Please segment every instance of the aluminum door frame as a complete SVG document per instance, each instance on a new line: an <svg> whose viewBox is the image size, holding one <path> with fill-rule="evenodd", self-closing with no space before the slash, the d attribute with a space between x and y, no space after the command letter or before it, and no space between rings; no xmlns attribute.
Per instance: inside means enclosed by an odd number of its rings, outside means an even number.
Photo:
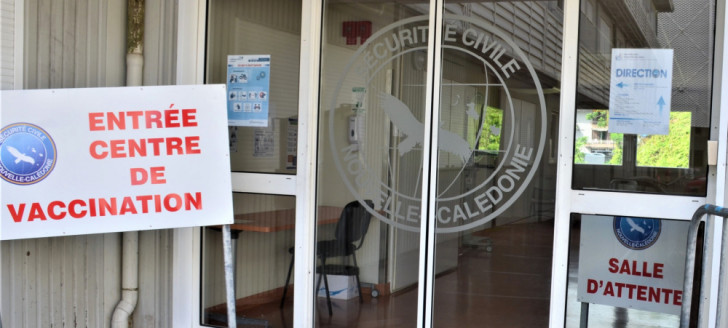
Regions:
<svg viewBox="0 0 728 328"><path fill-rule="evenodd" d="M315 224L307 217L313 217L315 209L315 183L318 93L320 35L321 1L304 0L302 10L302 28L300 58L299 93L299 110L298 169L296 175L231 172L233 192L286 195L296 196L296 260L295 268L297 273L294 282L294 295L296 322L297 327L313 325L313 297L307 299L302 295L313 295L314 290L312 274L308 264L314 261ZM173 236L173 283L172 326L177 327L208 327L201 324L201 283L200 279L201 265L201 247L200 228L175 229ZM177 84L204 84L206 26L207 20L207 1L180 1L178 5L177 46Z"/></svg>

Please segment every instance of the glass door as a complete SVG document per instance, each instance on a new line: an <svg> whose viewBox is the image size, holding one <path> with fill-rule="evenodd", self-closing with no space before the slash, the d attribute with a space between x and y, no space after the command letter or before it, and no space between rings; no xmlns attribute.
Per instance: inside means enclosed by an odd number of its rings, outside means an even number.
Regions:
<svg viewBox="0 0 728 328"><path fill-rule="evenodd" d="M681 298L679 254L685 221L717 191L708 163L708 139L717 138L712 109L716 19L715 1L684 1L432 1L428 3L356 3L324 0L317 197L317 205L340 207L353 202L367 211L366 234L359 239L343 241L348 251L332 255L341 227L318 223L315 266L324 283L318 289L315 315L318 326L352 325L376 318L377 325L468 326L479 324L503 326L651 325L674 326ZM705 285L715 296L716 269L707 267ZM339 288L353 291L347 296L331 297ZM703 238L712 238L718 228L709 226ZM595 250L602 260L585 261ZM714 307L713 296L701 306ZM596 266L604 277L589 272ZM341 280L333 288L328 278ZM602 300L588 297L600 293Z"/></svg>
<svg viewBox="0 0 728 328"><path fill-rule="evenodd" d="M436 193L435 256L432 309L432 326L438 327L483 325L497 327L542 327L548 325L555 200L557 127L559 114L561 50L563 10L559 2L537 1L474 2L444 1L441 60Z"/></svg>
<svg viewBox="0 0 728 328"><path fill-rule="evenodd" d="M561 158L557 193L556 230L565 237L555 239L552 292L552 313L566 313L565 317L552 315L552 326L583 327L626 326L677 327L682 303L687 222L698 207L707 202L713 203L722 187L716 185L714 164L709 164L709 141L718 139L717 109L714 105L714 64L722 55L715 50L716 30L723 29L714 1L646 1L634 2L582 0L566 14L565 38L575 41L567 44L565 55L579 59L564 65L564 78L577 87L562 96L562 141L560 153L574 155ZM692 298L705 315L701 326L712 326L715 321L715 296L718 269L714 249L696 255L707 262L707 267L698 270L694 294L701 288L707 293L704 299ZM714 240L721 227L709 224L701 232L701 239Z"/></svg>
<svg viewBox="0 0 728 328"><path fill-rule="evenodd" d="M363 326L391 327L410 326L544 326L548 324L555 199L563 8L559 1L457 1L356 3L324 0L318 158L317 207L341 210L338 222L332 222L318 210L315 266L317 274L314 318L318 327Z"/></svg>
<svg viewBox="0 0 728 328"><path fill-rule="evenodd" d="M343 209L352 203L363 208L363 218L346 216L345 210L336 224L325 224L322 215L317 216L316 271L323 281L317 284L316 323L320 327L347 326L376 322L378 327L413 326L417 323L421 209L420 205L423 180L423 150L425 139L425 116L427 112L427 72L429 9L427 4L402 4L397 2L357 3L341 1L324 1L321 80L321 104L319 114L319 140L317 205ZM352 229L352 224L361 226L363 233L350 239L341 229ZM338 247L346 248L345 252L337 252ZM352 223L341 224L351 218Z"/></svg>

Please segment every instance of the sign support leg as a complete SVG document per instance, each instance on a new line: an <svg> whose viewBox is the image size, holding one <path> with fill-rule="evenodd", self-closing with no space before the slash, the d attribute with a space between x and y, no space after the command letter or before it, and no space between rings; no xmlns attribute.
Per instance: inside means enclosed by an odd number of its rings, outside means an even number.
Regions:
<svg viewBox="0 0 728 328"><path fill-rule="evenodd" d="M225 277L226 293L227 305L228 327L233 328L237 327L236 318L235 302L234 277L234 268L232 252L232 243L231 238L230 225L224 225L222 228L223 253L224 259Z"/></svg>

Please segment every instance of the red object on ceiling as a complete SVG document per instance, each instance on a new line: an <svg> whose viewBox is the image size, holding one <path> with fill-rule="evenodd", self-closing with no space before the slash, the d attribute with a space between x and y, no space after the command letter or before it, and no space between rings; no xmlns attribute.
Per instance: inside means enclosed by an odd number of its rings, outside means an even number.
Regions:
<svg viewBox="0 0 728 328"><path fill-rule="evenodd" d="M361 44L365 43L367 39L371 36L372 29L372 25L371 21L348 21L342 23L342 34L346 39L346 45L357 45L357 38L359 38Z"/></svg>

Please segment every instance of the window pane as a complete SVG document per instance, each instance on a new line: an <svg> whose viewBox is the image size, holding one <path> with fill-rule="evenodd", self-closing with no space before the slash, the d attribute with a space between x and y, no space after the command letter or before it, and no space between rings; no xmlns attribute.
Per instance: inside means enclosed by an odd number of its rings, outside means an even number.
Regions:
<svg viewBox="0 0 728 328"><path fill-rule="evenodd" d="M238 325L278 327L291 326L293 321L293 310L291 301L286 302L284 307L279 308L285 286L288 271L293 259L292 250L294 241L295 211L295 197L257 194L233 193L235 220L231 230L233 253L235 294ZM226 293L221 231L215 227L207 227L202 230L202 264L201 319L203 324L227 326ZM288 290L287 295L292 295L292 285Z"/></svg>
<svg viewBox="0 0 728 328"><path fill-rule="evenodd" d="M249 172L295 174L296 163L299 63L301 12L301 1L295 0L210 0L208 7L206 61L206 83L220 83L228 85L228 105L231 170L235 172Z"/></svg>
<svg viewBox="0 0 728 328"><path fill-rule="evenodd" d="M593 1L581 0L582 6L594 2L594 9L600 17L600 24L592 24L583 18L580 23L576 130L574 150L573 189L615 190L662 194L702 196L706 195L707 157L707 141L710 136L710 123L714 36L715 0L690 0L672 1L673 6L653 6L651 1L628 2L603 0ZM600 40L616 40L617 48L597 46L593 40L597 34Z"/></svg>

